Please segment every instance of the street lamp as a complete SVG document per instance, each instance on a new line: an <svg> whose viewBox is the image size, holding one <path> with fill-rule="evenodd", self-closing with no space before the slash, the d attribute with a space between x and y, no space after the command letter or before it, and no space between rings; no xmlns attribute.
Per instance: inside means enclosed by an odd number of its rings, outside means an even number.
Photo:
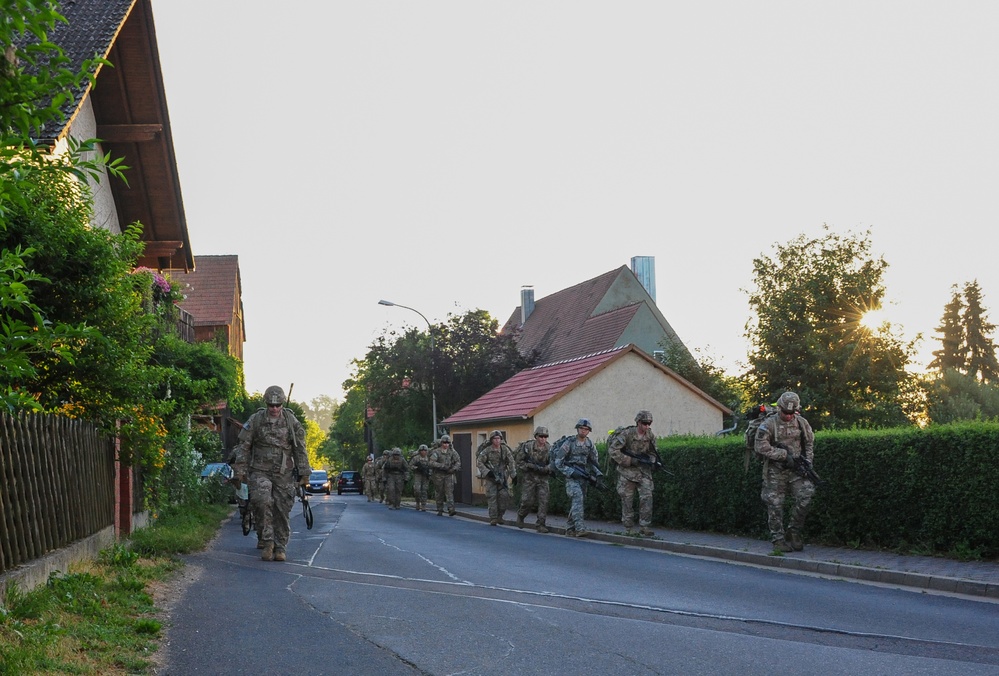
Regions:
<svg viewBox="0 0 999 676"><path fill-rule="evenodd" d="M430 342L431 352L430 363L432 406L433 424L431 442L437 439L437 414L435 393L434 358L434 339L430 322L423 314L414 308L392 302L385 300L378 300L379 305L398 307L412 311L421 316L428 325L428 333L430 337Z"/></svg>

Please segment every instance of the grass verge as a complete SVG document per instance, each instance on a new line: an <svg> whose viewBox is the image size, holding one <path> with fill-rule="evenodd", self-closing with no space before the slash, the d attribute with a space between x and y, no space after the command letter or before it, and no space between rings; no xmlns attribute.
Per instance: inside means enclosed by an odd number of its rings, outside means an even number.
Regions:
<svg viewBox="0 0 999 676"><path fill-rule="evenodd" d="M46 584L25 593L13 586L7 589L5 605L0 606L0 675L52 673L69 674L143 674L151 671L150 656L155 652L161 627L149 588L152 583L165 579L183 565L177 555L201 550L208 543L231 508L224 504L197 503L174 507L160 514L152 526L134 533L130 540L102 551L98 560L79 564L65 574L53 574Z"/></svg>

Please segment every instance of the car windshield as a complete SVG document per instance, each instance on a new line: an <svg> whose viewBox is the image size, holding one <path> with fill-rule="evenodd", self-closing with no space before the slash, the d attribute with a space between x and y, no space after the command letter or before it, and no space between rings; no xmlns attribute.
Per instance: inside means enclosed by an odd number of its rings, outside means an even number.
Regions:
<svg viewBox="0 0 999 676"><path fill-rule="evenodd" d="M323 481L327 481L327 472L323 471L313 471L310 476L310 481L314 482Z"/></svg>

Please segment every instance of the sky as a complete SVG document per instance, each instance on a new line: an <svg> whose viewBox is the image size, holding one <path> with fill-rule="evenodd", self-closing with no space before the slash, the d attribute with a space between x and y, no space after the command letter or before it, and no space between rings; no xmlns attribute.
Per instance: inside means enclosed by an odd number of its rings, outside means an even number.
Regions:
<svg viewBox="0 0 999 676"><path fill-rule="evenodd" d="M412 307L433 323L480 308L504 323L519 303L521 286L533 286L536 300L629 263L632 256L655 256L658 306L687 347L735 374L746 362L752 260L801 235L870 233L873 254L888 261L886 316L908 340L923 336L914 366L926 365L952 285L978 280L991 321L999 324L999 266L996 261L999 167L999 3L956 1L747 2L743 0L679 2L506 1L303 1L295 3L153 0L154 21L188 226L194 255L238 254L246 328L244 354L247 391L294 383L294 400L342 396L341 385L373 340L387 331L427 325L415 311L378 305L380 298Z"/></svg>

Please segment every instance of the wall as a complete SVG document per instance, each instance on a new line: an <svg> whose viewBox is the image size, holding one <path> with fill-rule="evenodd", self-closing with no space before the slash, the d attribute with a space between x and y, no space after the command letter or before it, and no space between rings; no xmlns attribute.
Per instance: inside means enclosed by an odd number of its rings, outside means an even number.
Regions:
<svg viewBox="0 0 999 676"><path fill-rule="evenodd" d="M121 233L121 228L114 199L110 185L110 179L104 169L99 184L88 178L88 182L93 192L93 207L92 226L110 231L116 234ZM83 103L69 130L70 135L80 141L97 138L97 129L96 120L89 95ZM57 152L65 151L69 146L62 140L57 146ZM92 159L93 153L88 157Z"/></svg>

